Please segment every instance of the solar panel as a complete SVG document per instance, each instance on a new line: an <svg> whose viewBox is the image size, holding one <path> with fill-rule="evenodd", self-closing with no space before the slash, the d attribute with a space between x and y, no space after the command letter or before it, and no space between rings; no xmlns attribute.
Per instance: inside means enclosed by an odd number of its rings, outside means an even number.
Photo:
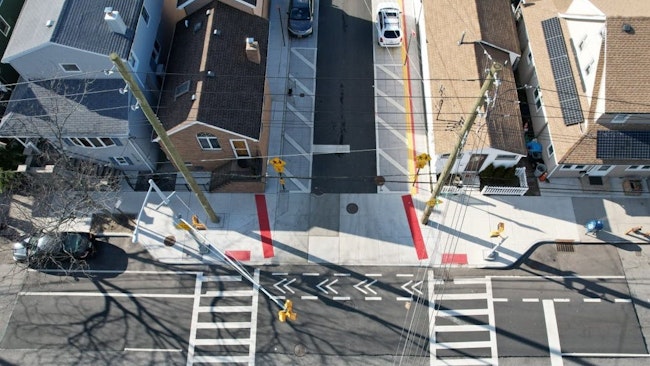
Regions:
<svg viewBox="0 0 650 366"><path fill-rule="evenodd" d="M600 159L626 159L641 160L650 159L650 131L630 131L606 130L597 132L597 144L596 157Z"/></svg>
<svg viewBox="0 0 650 366"><path fill-rule="evenodd" d="M542 26L550 59L552 71L554 76L564 122L568 126L582 122L584 119L579 100L577 90L565 44L564 38L560 23L559 18L555 17L542 21Z"/></svg>

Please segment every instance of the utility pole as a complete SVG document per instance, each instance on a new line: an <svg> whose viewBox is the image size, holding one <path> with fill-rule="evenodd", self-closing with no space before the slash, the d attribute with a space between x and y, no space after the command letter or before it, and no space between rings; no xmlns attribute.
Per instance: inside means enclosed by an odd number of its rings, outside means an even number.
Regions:
<svg viewBox="0 0 650 366"><path fill-rule="evenodd" d="M212 222L217 223L221 221L214 211L189 170L167 134L166 130L152 109L133 76L129 71L117 53L111 53L109 57L114 64L136 99L142 109L144 114L158 135L163 146L167 151L172 161L181 173L190 186L191 189L195 194Z"/></svg>
<svg viewBox="0 0 650 366"><path fill-rule="evenodd" d="M442 171L430 198L425 208L421 222L424 225L428 224L429 218L437 201L437 197L441 191L447 177L450 173L452 168L456 161L458 153L464 144L466 136L469 132L475 120L478 113L478 110L484 102L486 93L493 85L496 79L497 72L499 72L502 68L501 64L493 63L489 71L487 78L484 82L480 91L480 95L475 104L471 112L462 127L460 133L460 137L449 157Z"/></svg>

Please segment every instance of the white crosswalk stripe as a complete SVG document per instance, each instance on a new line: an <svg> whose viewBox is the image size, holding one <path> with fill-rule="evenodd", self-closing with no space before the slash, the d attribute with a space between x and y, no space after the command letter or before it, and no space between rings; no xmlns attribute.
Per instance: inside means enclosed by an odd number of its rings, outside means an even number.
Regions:
<svg viewBox="0 0 650 366"><path fill-rule="evenodd" d="M224 364L255 365L255 351L257 314L257 306L259 291L241 277L237 275L206 276L198 275L194 298L195 303L193 308L191 332L188 351L187 366L191 366L195 364ZM253 274L254 280L259 281L259 269ZM233 287L240 287L236 289L229 289Z"/></svg>
<svg viewBox="0 0 650 366"><path fill-rule="evenodd" d="M493 302L500 300L493 297L491 280L487 278L455 279L453 283L455 292L451 293L447 287L443 289L441 284L434 279L432 270L429 275L429 300L431 305L429 310L430 330L430 365L498 365L498 359ZM458 287L468 287L466 292L457 292ZM471 318L471 324L468 324L467 318ZM481 304L478 308L475 304Z"/></svg>

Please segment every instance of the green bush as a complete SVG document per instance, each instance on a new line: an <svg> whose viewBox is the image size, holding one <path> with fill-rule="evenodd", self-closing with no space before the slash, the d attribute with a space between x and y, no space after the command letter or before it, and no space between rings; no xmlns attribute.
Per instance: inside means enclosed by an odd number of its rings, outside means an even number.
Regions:
<svg viewBox="0 0 650 366"><path fill-rule="evenodd" d="M479 173L479 177L484 178L489 178L493 176L495 168L493 164L489 164L485 169L480 172Z"/></svg>

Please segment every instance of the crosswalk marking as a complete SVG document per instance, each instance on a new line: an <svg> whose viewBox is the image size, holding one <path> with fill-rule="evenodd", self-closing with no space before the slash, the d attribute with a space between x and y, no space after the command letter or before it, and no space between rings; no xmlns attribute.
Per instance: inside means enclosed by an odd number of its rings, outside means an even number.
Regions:
<svg viewBox="0 0 650 366"><path fill-rule="evenodd" d="M435 327L435 331L440 332L466 332L485 331L489 331L493 328L488 324L477 324L475 325L438 325Z"/></svg>
<svg viewBox="0 0 650 366"><path fill-rule="evenodd" d="M480 348L490 348L492 343L491 341L467 341L463 342L452 342L436 343L435 346L438 349L457 349Z"/></svg>
<svg viewBox="0 0 650 366"><path fill-rule="evenodd" d="M202 282L225 282L242 281L242 276L238 275L221 275L217 276L203 276L202 278Z"/></svg>
<svg viewBox="0 0 650 366"><path fill-rule="evenodd" d="M232 275L204 276L199 272L196 279L192 320L186 365L191 366L195 364L222 363L233 363L255 365L255 360L259 288L243 280L242 276ZM206 291L202 294L202 283L207 282L238 282L247 289ZM247 305L220 305L200 306L201 300L210 297L211 303L219 304L218 299L230 298L230 302L236 301ZM232 351L227 347L240 347L245 345L248 349L248 355L243 356L227 356ZM200 313L219 313L219 321L198 321ZM234 330L240 329L247 334L242 334L242 338L233 338L221 330ZM215 349L200 349L201 354L196 354L196 348L203 346L220 346ZM259 269L256 269L252 275L254 282L259 283ZM236 314L245 314L250 313L250 321L241 321L241 315ZM238 321L228 321L229 316L239 317ZM242 331L237 331L238 335ZM208 332L204 330L213 330Z"/></svg>
<svg viewBox="0 0 650 366"><path fill-rule="evenodd" d="M438 309L435 316L444 317L452 317L467 316L486 315L489 313L488 309L454 309L444 310Z"/></svg>
<svg viewBox="0 0 650 366"><path fill-rule="evenodd" d="M449 366L465 366L486 365L496 365L495 360L490 358L476 358L478 359L470 358L453 358L451 359L440 359L436 360L436 365Z"/></svg>
<svg viewBox="0 0 650 366"><path fill-rule="evenodd" d="M468 300L481 299L485 299L489 298L487 293L460 293L458 294L447 294L441 295L441 299L444 300Z"/></svg>

